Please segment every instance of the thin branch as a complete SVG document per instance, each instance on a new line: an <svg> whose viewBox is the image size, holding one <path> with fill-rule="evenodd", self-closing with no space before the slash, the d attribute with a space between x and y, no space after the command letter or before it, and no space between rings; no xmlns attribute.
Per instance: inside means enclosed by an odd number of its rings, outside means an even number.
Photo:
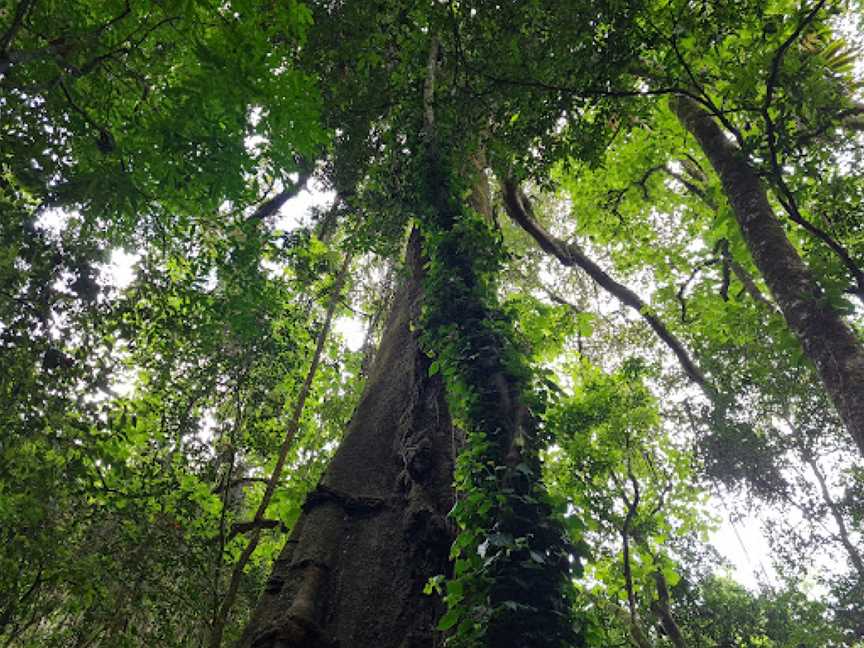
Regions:
<svg viewBox="0 0 864 648"><path fill-rule="evenodd" d="M679 49L675 37L667 37L677 58L687 74L693 85L702 98L697 101L708 109L710 113L716 116L727 129L736 139L740 146L743 146L744 140L739 130L734 127L734 126L724 113L714 102L698 81L692 69ZM687 96L692 99L693 95L685 95L679 92L679 96Z"/></svg>
<svg viewBox="0 0 864 648"><path fill-rule="evenodd" d="M228 534L228 541L240 534L244 534L257 529L278 529L284 533L288 531L287 527L281 520L271 519L261 519L249 521L233 523Z"/></svg>
<svg viewBox="0 0 864 648"><path fill-rule="evenodd" d="M801 213L793 194L783 178L781 169L776 157L775 147L771 146L772 150L771 155L772 175L776 182L775 183L782 194L777 196L779 202L791 220L824 243L838 256L852 276L856 286L849 291L864 302L864 273L852 258L844 246L826 232L806 219Z"/></svg>
<svg viewBox="0 0 864 648"><path fill-rule="evenodd" d="M604 207L617 215L620 221L624 221L619 212L620 204L630 189L635 187L639 187L643 198L646 202L651 200L647 184L652 175L656 173L664 170L664 165L660 164L648 168L639 179L620 189L610 189L607 193L607 201Z"/></svg>
<svg viewBox="0 0 864 648"><path fill-rule="evenodd" d="M9 28L0 39L0 59L7 58L8 49L26 19L27 16L36 4L36 0L21 0L16 7L15 14ZM7 67L1 67L0 73L4 73ZM7 61L2 61L0 65L3 65Z"/></svg>
<svg viewBox="0 0 864 648"><path fill-rule="evenodd" d="M693 182L684 177L685 176L665 166L662 169L667 175L675 180L685 187L685 189L697 197L706 205L712 209L716 209L716 204L712 198L706 192Z"/></svg>
<svg viewBox="0 0 864 648"><path fill-rule="evenodd" d="M723 282L720 293L724 300L728 301L728 270L732 271L741 283L745 290L755 301L768 307L772 312L779 313L779 309L764 294L756 284L754 280L741 264L736 261L731 253L726 239L722 239L717 243L723 259ZM701 199L704 204L714 211L717 212L717 204L710 195L679 174L667 168L665 170L669 176L682 183L686 189ZM702 173L701 166L688 171L691 176L696 172ZM697 163L688 155L689 159L695 164ZM683 303L682 305L682 318L683 316Z"/></svg>
<svg viewBox="0 0 864 648"><path fill-rule="evenodd" d="M751 297L755 301L763 305L776 314L781 314L779 308L763 293L747 270L739 263L733 257L727 245L721 247L721 253L724 259L746 291Z"/></svg>
<svg viewBox="0 0 864 648"><path fill-rule="evenodd" d="M789 48L800 36L806 28L815 18L824 5L827 0L819 0L812 10L806 15L793 32L780 46L773 57L769 74L766 84L766 94L763 106L763 110L767 110L771 105L773 98L773 94L779 73L780 66L785 55Z"/></svg>
<svg viewBox="0 0 864 648"><path fill-rule="evenodd" d="M351 257L351 253L347 253L333 285L323 324L317 337L316 347L308 370L297 397L277 458L274 468L252 521L255 526L251 531L251 535L233 570L227 591L217 617L214 621L208 643L211 648L217 648L221 646L225 623L234 604L245 568L257 547L261 536L261 523L278 485L290 450L299 427L305 404L321 361L325 344L328 338L342 288L347 278Z"/></svg>
<svg viewBox="0 0 864 648"><path fill-rule="evenodd" d="M701 270L720 261L720 258L711 258L701 262L695 266L687 279L681 283L675 297L679 300L681 314L680 316L682 324L688 324L687 318L685 294L686 290Z"/></svg>
<svg viewBox="0 0 864 648"><path fill-rule="evenodd" d="M214 494L218 494L224 491L243 484L250 483L268 483L269 479L261 477L241 477L243 478L234 479L229 482L217 485L212 492Z"/></svg>
<svg viewBox="0 0 864 648"><path fill-rule="evenodd" d="M772 180L778 191L778 200L791 220L827 245L841 260L852 276L857 286L853 293L864 302L864 274L852 258L844 246L823 230L809 221L802 215L793 192L785 180L777 149L777 137L776 126L770 113L770 108L773 98L782 61L790 46L796 41L826 3L826 0L819 0L811 11L806 15L793 32L781 45L773 57L770 71L766 84L766 94L761 108L761 112L765 126Z"/></svg>
<svg viewBox="0 0 864 648"><path fill-rule="evenodd" d="M839 533L839 538L856 570L861 581L864 582L864 561L861 554L851 541L848 529L842 514L837 505L832 497L828 488L825 476L814 457L808 453L805 457L805 461L811 469L819 485L822 497L837 525Z"/></svg>
<svg viewBox="0 0 864 648"><path fill-rule="evenodd" d="M652 314L650 307L633 291L616 281L586 256L578 246L557 239L543 229L532 216L530 202L512 178L502 183L505 210L512 220L530 235L544 251L557 258L562 265L581 268L598 284L624 304L638 312L659 337L676 356L686 375L712 400L716 395L716 391L690 357L684 346L659 318Z"/></svg>

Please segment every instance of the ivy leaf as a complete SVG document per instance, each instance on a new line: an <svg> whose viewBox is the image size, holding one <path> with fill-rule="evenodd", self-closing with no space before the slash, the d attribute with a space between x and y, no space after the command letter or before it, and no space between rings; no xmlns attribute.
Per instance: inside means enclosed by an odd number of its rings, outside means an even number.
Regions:
<svg viewBox="0 0 864 648"><path fill-rule="evenodd" d="M458 623L460 615L460 609L455 607L449 609L441 618L436 626L438 630L445 631L451 628Z"/></svg>

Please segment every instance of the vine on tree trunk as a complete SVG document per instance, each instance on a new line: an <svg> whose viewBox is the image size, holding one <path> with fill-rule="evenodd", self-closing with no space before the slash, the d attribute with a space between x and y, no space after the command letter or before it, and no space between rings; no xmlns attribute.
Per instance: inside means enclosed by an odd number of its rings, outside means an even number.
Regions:
<svg viewBox="0 0 864 648"><path fill-rule="evenodd" d="M441 630L454 630L448 644L461 647L489 645L547 647L573 646L578 640L571 613L571 572L579 567L578 553L566 536L541 479L540 450L550 441L540 421L547 401L511 320L499 308L495 279L503 256L496 232L460 198L469 188L448 169L462 168L457 164L446 165L434 151L428 156L422 174L425 193L420 223L427 260L421 321L423 346L435 359L429 371L444 374L451 410L465 431L468 443L457 461L456 482L460 495L452 515L460 530L450 557L455 559L454 576L446 585L447 612L438 625Z"/></svg>

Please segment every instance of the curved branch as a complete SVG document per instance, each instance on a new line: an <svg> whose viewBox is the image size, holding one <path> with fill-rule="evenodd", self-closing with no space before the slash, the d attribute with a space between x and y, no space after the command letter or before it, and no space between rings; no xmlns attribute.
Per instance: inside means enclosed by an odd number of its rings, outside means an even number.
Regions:
<svg viewBox="0 0 864 648"><path fill-rule="evenodd" d="M548 233L532 216L530 202L512 178L502 183L505 210L512 220L530 235L545 252L557 258L560 263L568 267L578 267L584 271L597 283L622 303L638 312L659 337L675 355L688 378L700 387L709 399L714 399L716 391L690 357L683 344L665 325L660 319L651 313L650 306L634 292L614 279L584 254L578 246L560 240Z"/></svg>
<svg viewBox="0 0 864 648"><path fill-rule="evenodd" d="M792 192L781 176L782 172L776 160L776 155L772 152L772 173L775 184L782 195L778 196L778 200L790 219L809 233L823 242L834 252L846 267L857 285L849 291L864 302L864 273L851 256L846 248L826 232L803 217Z"/></svg>

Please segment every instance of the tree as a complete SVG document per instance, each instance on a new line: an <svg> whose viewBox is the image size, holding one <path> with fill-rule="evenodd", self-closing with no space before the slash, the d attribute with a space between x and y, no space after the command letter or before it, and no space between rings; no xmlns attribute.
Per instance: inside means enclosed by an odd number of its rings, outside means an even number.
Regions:
<svg viewBox="0 0 864 648"><path fill-rule="evenodd" d="M854 364L861 320L844 296L859 293L861 175L837 161L837 128L856 123L854 79L826 2L798 8L786 2L672 2L401 3L137 2L55 4L21 0L1 17L3 277L2 313L7 434L0 447L4 563L0 634L10 645L167 644L450 646L721 645L725 642L853 644L860 621L860 466L846 451L857 434L857 392L815 348ZM784 588L753 595L722 585L704 541L704 493L718 482L806 514L809 524L771 535ZM850 569L824 575L825 605L808 602L798 582L822 537L844 552ZM312 178L334 191L335 201L308 225L278 230L280 211ZM817 309L842 336L802 326L798 298L771 272L780 256L760 254L771 242L808 282L807 313ZM375 357L345 351L331 325L345 312L368 316L367 342L381 334ZM342 297L383 264L396 265L397 286L385 318L380 300ZM100 265L118 245L138 254L136 278L128 287L108 288ZM740 188L759 198L763 228L749 231ZM583 275L557 270L498 213L502 210L546 252ZM766 611L727 631L732 599ZM799 229L784 231L774 215L782 210ZM855 160L861 141L853 136L843 146ZM627 307L623 317L596 285ZM843 438L829 399L852 435ZM812 179L830 175L834 194Z"/></svg>
<svg viewBox="0 0 864 648"><path fill-rule="evenodd" d="M678 648L687 646L670 599L670 591L681 579L675 560L669 557L676 552L676 544L699 533L705 534L711 522L702 508L702 491L695 485L692 469L693 455L685 448L679 448L659 427L658 407L639 375L645 370L639 360L629 360L616 375L607 375L587 365L580 368L576 396L561 401L551 415L554 427L560 433L561 455L548 463L556 488L570 500L574 513L587 522L592 549L591 577L602 584L593 595L603 601L608 611L623 619L626 633L637 648L654 645L656 640L651 638L655 626Z"/></svg>
<svg viewBox="0 0 864 648"><path fill-rule="evenodd" d="M720 177L753 258L778 302L788 325L801 342L805 352L815 365L825 387L860 450L864 453L864 432L860 429L864 416L861 406L864 401L864 393L857 394L858 387L864 384L864 348L855 333L834 308L822 298L823 292L788 240L773 212L756 174L747 163L739 159L734 148L707 114L692 103L680 99L677 110L683 124L693 133Z"/></svg>

